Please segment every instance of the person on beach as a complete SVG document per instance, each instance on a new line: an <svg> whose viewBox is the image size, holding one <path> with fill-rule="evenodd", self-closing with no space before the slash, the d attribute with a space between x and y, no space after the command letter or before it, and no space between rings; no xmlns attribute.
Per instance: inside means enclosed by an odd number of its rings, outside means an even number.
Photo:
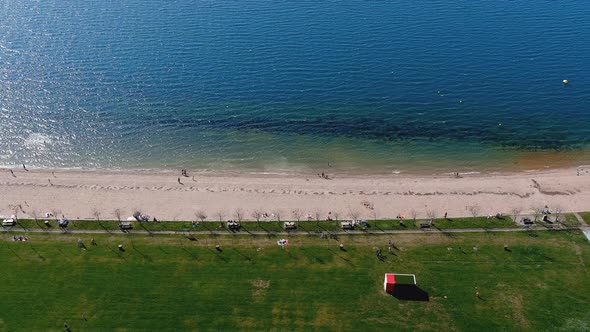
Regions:
<svg viewBox="0 0 590 332"><path fill-rule="evenodd" d="M17 177L16 176L13 171L14 170L10 169L10 172L13 177Z"/></svg>
<svg viewBox="0 0 590 332"><path fill-rule="evenodd" d="M22 165L24 170L27 171L28 171L28 170L25 165L24 162Z"/></svg>
<svg viewBox="0 0 590 332"><path fill-rule="evenodd" d="M53 185L50 179L48 179L48 182L52 187Z"/></svg>
<svg viewBox="0 0 590 332"><path fill-rule="evenodd" d="M180 177L179 176L177 180L179 184L183 184L182 183L180 179Z"/></svg>

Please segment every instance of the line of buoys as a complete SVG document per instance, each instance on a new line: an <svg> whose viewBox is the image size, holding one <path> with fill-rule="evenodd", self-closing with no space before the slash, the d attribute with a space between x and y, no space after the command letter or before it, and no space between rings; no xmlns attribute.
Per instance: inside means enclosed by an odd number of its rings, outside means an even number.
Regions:
<svg viewBox="0 0 590 332"><path fill-rule="evenodd" d="M564 85L570 84L568 83L570 82L566 79L565 79L562 81Z"/></svg>

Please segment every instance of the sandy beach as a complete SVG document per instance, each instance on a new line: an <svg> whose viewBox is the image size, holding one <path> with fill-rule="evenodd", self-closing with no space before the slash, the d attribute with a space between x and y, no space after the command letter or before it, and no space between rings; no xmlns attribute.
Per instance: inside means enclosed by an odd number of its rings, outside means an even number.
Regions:
<svg viewBox="0 0 590 332"><path fill-rule="evenodd" d="M48 212L55 212L68 218L91 219L98 210L102 219L115 219L113 211L120 208L123 218L130 217L136 209L161 220L195 220L195 211L204 210L209 220L224 219L235 218L235 209L240 209L247 219L253 219L252 212L256 210L271 215L265 220L274 219L278 213L282 220L295 219L293 210L300 211L304 219L309 215L325 219L329 212L339 218L391 218L401 214L411 218L414 210L418 218L434 214L440 218L447 212L449 217L470 216L474 206L479 215L510 214L514 208L526 213L543 206L564 211L590 211L590 168L579 168L528 172L497 175L427 176L342 176L330 174L331 179L324 179L315 174L290 175L266 174L190 173L185 177L179 173L161 172L44 170L4 169L0 170L0 215L8 216L17 212L19 217L43 216Z"/></svg>

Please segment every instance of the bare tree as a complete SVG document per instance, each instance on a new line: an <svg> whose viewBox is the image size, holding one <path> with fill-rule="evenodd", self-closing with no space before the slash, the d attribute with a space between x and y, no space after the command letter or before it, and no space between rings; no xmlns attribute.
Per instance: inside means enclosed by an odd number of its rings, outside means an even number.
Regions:
<svg viewBox="0 0 590 332"><path fill-rule="evenodd" d="M121 217L122 213L121 209L117 208L113 210L113 214L118 221L121 222Z"/></svg>
<svg viewBox="0 0 590 332"><path fill-rule="evenodd" d="M299 209L297 208L292 211L292 215L295 220L297 220L297 222L301 222L300 221L303 215L303 212Z"/></svg>
<svg viewBox="0 0 590 332"><path fill-rule="evenodd" d="M195 214L196 218L197 218L203 222L207 217L206 213L202 210L199 210L195 212Z"/></svg>
<svg viewBox="0 0 590 332"><path fill-rule="evenodd" d="M340 213L337 211L333 211L332 214L334 216L334 220L337 222L339 221Z"/></svg>
<svg viewBox="0 0 590 332"><path fill-rule="evenodd" d="M260 219L262 218L263 212L262 213L261 209L256 209L252 211L252 217L256 220L259 225L260 223Z"/></svg>
<svg viewBox="0 0 590 332"><path fill-rule="evenodd" d="M221 222L222 222L226 214L226 213L223 209L219 209L221 210L218 210L215 214L219 220Z"/></svg>
<svg viewBox="0 0 590 332"><path fill-rule="evenodd" d="M281 222L282 212L282 210L280 209L275 209L274 211L275 217L278 222Z"/></svg>
<svg viewBox="0 0 590 332"><path fill-rule="evenodd" d="M470 205L472 206L467 206L467 210L469 211L473 218L479 217L481 209L478 205Z"/></svg>
<svg viewBox="0 0 590 332"><path fill-rule="evenodd" d="M351 210L353 209L349 210L349 216L354 220L358 220L359 216L359 212L355 210Z"/></svg>
<svg viewBox="0 0 590 332"><path fill-rule="evenodd" d="M416 221L417 215L417 211L414 209L413 208L410 212L410 215L414 221Z"/></svg>
<svg viewBox="0 0 590 332"><path fill-rule="evenodd" d="M534 213L534 220L537 221L543 215L543 211L545 210L544 206L540 205L536 206L533 206L532 209Z"/></svg>
<svg viewBox="0 0 590 332"><path fill-rule="evenodd" d="M98 222L99 221L100 221L101 212L96 208L93 208L91 214L92 212L92 214Z"/></svg>
<svg viewBox="0 0 590 332"><path fill-rule="evenodd" d="M13 214L18 221L18 214L20 210L19 205L9 205L8 204L9 210L10 208L13 213Z"/></svg>
<svg viewBox="0 0 590 332"><path fill-rule="evenodd" d="M561 222L563 218L564 219L565 219L563 215L563 208L559 205L555 205L553 208L553 212L555 215L555 221L557 222Z"/></svg>
<svg viewBox="0 0 590 332"><path fill-rule="evenodd" d="M242 221L244 217L244 213L243 209L239 208L236 208L234 211L234 217L240 222Z"/></svg>
<svg viewBox="0 0 590 332"><path fill-rule="evenodd" d="M319 222L321 218L322 211L319 209L315 209L314 212L314 216L316 220L316 222Z"/></svg>
<svg viewBox="0 0 590 332"><path fill-rule="evenodd" d="M61 211L62 210L56 209L55 208L51 210L51 212L56 220L59 218L59 213L60 215Z"/></svg>
<svg viewBox="0 0 590 332"><path fill-rule="evenodd" d="M33 218L36 224L38 224L39 211L35 209L32 209L30 212L30 214Z"/></svg>
<svg viewBox="0 0 590 332"><path fill-rule="evenodd" d="M434 220L436 217L436 211L433 209L428 209L426 212L427 217L432 220Z"/></svg>
<svg viewBox="0 0 590 332"><path fill-rule="evenodd" d="M517 223L518 221L518 217L520 216L522 209L523 208L518 207L514 207L516 208L511 209L511 214L514 222Z"/></svg>

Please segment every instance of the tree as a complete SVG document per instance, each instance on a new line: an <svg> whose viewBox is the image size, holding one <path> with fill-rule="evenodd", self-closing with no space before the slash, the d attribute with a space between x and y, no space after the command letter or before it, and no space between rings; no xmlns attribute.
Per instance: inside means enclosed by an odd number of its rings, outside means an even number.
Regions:
<svg viewBox="0 0 590 332"><path fill-rule="evenodd" d="M427 217L432 220L434 220L436 217L436 211L433 209L428 209L426 212Z"/></svg>
<svg viewBox="0 0 590 332"><path fill-rule="evenodd" d="M20 210L18 205L9 205L9 207L13 213L15 217L15 219L19 220L18 219L18 215L19 211Z"/></svg>
<svg viewBox="0 0 590 332"><path fill-rule="evenodd" d="M561 222L562 218L565 219L563 215L562 216L563 210L563 208L559 205L555 205L553 209L553 213L555 214L555 221L557 222Z"/></svg>
<svg viewBox="0 0 590 332"><path fill-rule="evenodd" d="M100 222L100 217L101 213L97 208L93 208L92 210L92 214L95 218L96 220Z"/></svg>
<svg viewBox="0 0 590 332"><path fill-rule="evenodd" d="M244 214L244 213L243 209L239 208L236 208L234 211L234 216L236 220L237 218L238 222L241 222L243 220Z"/></svg>
<svg viewBox="0 0 590 332"><path fill-rule="evenodd" d="M371 215L376 223L377 220L377 210L374 210L374 208L371 212Z"/></svg>
<svg viewBox="0 0 590 332"><path fill-rule="evenodd" d="M359 216L359 212L355 210L351 209L350 211L349 209L349 216L350 216L352 220L358 220Z"/></svg>
<svg viewBox="0 0 590 332"><path fill-rule="evenodd" d="M203 222L207 217L206 213L202 210L199 210L195 212L195 214L196 218L197 218Z"/></svg>
<svg viewBox="0 0 590 332"><path fill-rule="evenodd" d="M223 209L219 209L221 210L218 210L215 214L218 218L220 222L222 222L226 214L226 213Z"/></svg>
<svg viewBox="0 0 590 332"><path fill-rule="evenodd" d="M114 208L113 214L118 221L121 222L121 217L122 213L121 209L117 208L115 210Z"/></svg>
<svg viewBox="0 0 590 332"><path fill-rule="evenodd" d="M316 220L316 222L319 222L321 218L322 211L319 209L315 209L314 212L314 216Z"/></svg>
<svg viewBox="0 0 590 332"><path fill-rule="evenodd" d="M38 224L38 221L39 213L36 209L32 209L30 212L30 214L33 218L34 219L36 224Z"/></svg>
<svg viewBox="0 0 590 332"><path fill-rule="evenodd" d="M517 207L516 207L511 210L511 214L514 222L517 223L518 221L518 217L520 216L522 209L523 208Z"/></svg>
<svg viewBox="0 0 590 332"><path fill-rule="evenodd" d="M263 213L260 209L256 209L252 211L252 217L256 220L258 224L260 224L260 220L262 217Z"/></svg>
<svg viewBox="0 0 590 332"><path fill-rule="evenodd" d="M274 211L275 217L278 222L281 222L282 212L282 210L280 209L275 209Z"/></svg>
<svg viewBox="0 0 590 332"><path fill-rule="evenodd" d="M468 206L467 209L469 211L473 218L477 218L475 217L479 216L481 209L478 205L470 205L472 206Z"/></svg>
<svg viewBox="0 0 590 332"><path fill-rule="evenodd" d="M412 217L413 221L416 221L417 215L417 211L414 209L413 208L410 212L410 216Z"/></svg>
<svg viewBox="0 0 590 332"><path fill-rule="evenodd" d="M292 211L292 215L295 220L297 220L297 222L301 222L300 221L303 215L303 212L299 209L297 208Z"/></svg>
<svg viewBox="0 0 590 332"><path fill-rule="evenodd" d="M541 217L542 214L543 216L543 211L545 210L544 206L540 205L538 206L533 206L532 209L534 213L534 220L537 221L538 221L539 217Z"/></svg>
<svg viewBox="0 0 590 332"><path fill-rule="evenodd" d="M56 209L55 208L51 210L51 212L56 220L58 219L58 215L62 212L60 211L62 210Z"/></svg>
<svg viewBox="0 0 590 332"><path fill-rule="evenodd" d="M337 223L339 220L340 213L337 211L333 211L332 214L334 217L334 219Z"/></svg>

